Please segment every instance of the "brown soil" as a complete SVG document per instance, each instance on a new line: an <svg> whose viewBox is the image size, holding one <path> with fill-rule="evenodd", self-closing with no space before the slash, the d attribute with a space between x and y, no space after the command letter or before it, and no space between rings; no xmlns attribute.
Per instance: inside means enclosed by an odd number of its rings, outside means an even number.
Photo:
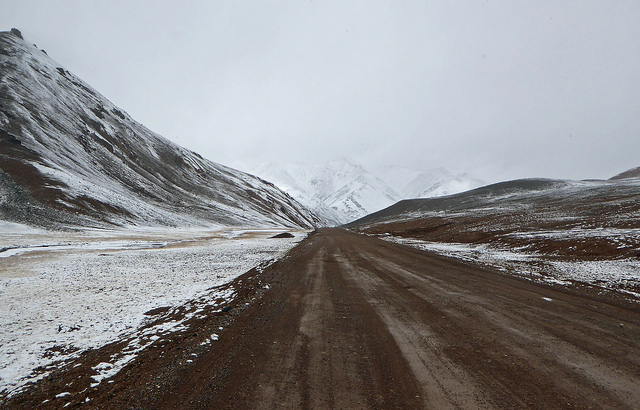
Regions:
<svg viewBox="0 0 640 410"><path fill-rule="evenodd" d="M546 287L373 238L329 228L310 236L284 258L261 273L253 270L232 284L239 294L231 310L189 322L189 330L157 341L109 382L85 391L74 387L73 380L83 380L91 356L94 364L117 348L116 344L84 355L79 366L50 376L23 394L3 403L6 408L81 406L89 408L293 408L437 408L637 408L640 398L640 310L585 294ZM220 340L205 346L200 343L220 327ZM54 399L56 393L71 392L70 396Z"/></svg>
<svg viewBox="0 0 640 410"><path fill-rule="evenodd" d="M436 242L486 244L499 248L513 249L554 260L579 261L631 259L640 257L640 240L637 232L640 228L640 190L637 182L625 181L614 183L599 182L580 186L570 183L546 180L518 180L500 183L445 197L407 200L348 224L350 228L367 234L390 235Z"/></svg>
<svg viewBox="0 0 640 410"><path fill-rule="evenodd" d="M462 216L432 217L418 218L397 222L380 223L360 229L364 233L376 235L390 235L427 241L454 243L490 244L499 248L518 249L556 259L571 260L605 260L631 258L640 257L638 250L640 246L637 236L631 234L626 237L622 247L619 239L611 236L590 237L570 236L571 229L575 228L575 222L555 222L550 218L540 217L534 219L525 214L513 213L477 214L469 213ZM624 221L626 226L616 226L607 220L614 212L607 212L594 228L640 229L640 219ZM564 232L566 236L554 237L534 234L544 230ZM581 232L588 233L588 227Z"/></svg>

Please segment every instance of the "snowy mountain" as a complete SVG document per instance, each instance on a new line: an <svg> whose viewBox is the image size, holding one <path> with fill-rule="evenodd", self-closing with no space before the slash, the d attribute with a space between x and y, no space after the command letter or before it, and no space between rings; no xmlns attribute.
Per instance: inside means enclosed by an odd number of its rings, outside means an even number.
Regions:
<svg viewBox="0 0 640 410"><path fill-rule="evenodd" d="M507 181L444 197L401 201L385 209L348 224L346 228L449 257L493 268L504 273L537 283L581 289L593 289L593 295L601 295L612 292L628 295L637 303L640 293L640 254L640 178L625 178L605 181L592 180L582 181L543 179L526 179Z"/></svg>
<svg viewBox="0 0 640 410"><path fill-rule="evenodd" d="M345 158L331 161L321 166L316 166L300 163L274 163L263 166L256 170L257 174L272 182L310 209L328 225L336 225L348 222L392 204L402 198L394 190L360 166Z"/></svg>
<svg viewBox="0 0 640 410"><path fill-rule="evenodd" d="M424 172L404 167L377 167L373 173L349 159L344 158L328 162L320 167L301 163L271 164L259 168L256 173L275 184L310 209L327 224L334 225L346 223L387 207L403 199L446 195L463 191L483 185L482 181L470 178L463 174L454 175L441 168L428 172Z"/></svg>
<svg viewBox="0 0 640 410"><path fill-rule="evenodd" d="M321 193L319 199L331 208L337 211L341 218L339 222L344 223L383 208L400 199L400 195L396 192L383 181L370 173L362 167L346 159L342 159L329 162L321 171L320 175L312 180L313 185L319 189L315 192Z"/></svg>
<svg viewBox="0 0 640 410"><path fill-rule="evenodd" d="M376 173L391 186L400 193L403 199L425 198L449 195L466 191L485 185L484 181L473 178L464 173L458 174L454 174L443 168L435 168L425 172L406 167L394 166L383 166L376 169Z"/></svg>
<svg viewBox="0 0 640 410"><path fill-rule="evenodd" d="M69 226L150 225L185 226L273 226L310 227L319 222L314 215L273 185L253 176L212 162L163 138L144 127L81 80L50 58L41 50L23 40L20 31L0 32L0 219L50 227Z"/></svg>
<svg viewBox="0 0 640 410"><path fill-rule="evenodd" d="M636 178L615 180L595 180L579 181L552 179L524 179L501 182L446 197L405 200L348 224L348 228L373 234L390 235L441 244L472 244L476 249L475 259L489 248L507 250L512 253L502 256L515 261L523 255L542 257L554 263L563 258L569 261L620 260L627 259L637 263L640 240L640 180ZM604 279L607 269L602 268L593 274L595 279ZM628 266L623 269L637 272L637 268Z"/></svg>

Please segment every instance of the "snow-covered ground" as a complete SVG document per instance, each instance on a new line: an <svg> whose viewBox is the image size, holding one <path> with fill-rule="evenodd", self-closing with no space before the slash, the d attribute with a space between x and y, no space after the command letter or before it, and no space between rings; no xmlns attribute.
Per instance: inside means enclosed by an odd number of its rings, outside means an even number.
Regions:
<svg viewBox="0 0 640 410"><path fill-rule="evenodd" d="M217 231L128 229L124 230L91 230L80 232L50 232L2 222L0 231L0 392L14 392L28 382L43 377L44 373L32 374L33 369L51 366L58 361L72 358L87 349L100 347L116 340L131 340L128 351L112 363L104 363L101 368L96 368L96 382L113 375L162 332L180 327L181 323L163 323L161 328L146 328L141 334L138 330L148 317L145 313L155 308L177 306L188 302L193 303L232 299L235 294L227 289L218 291L212 288L227 283L255 266L268 264L282 255L307 235L303 232L294 232L295 239L270 239L279 230L221 230Z"/></svg>
<svg viewBox="0 0 640 410"><path fill-rule="evenodd" d="M624 293L635 298L640 302L640 293L631 289L640 289L640 260L634 259L601 260L591 261L581 260L571 261L554 259L544 255L533 253L520 249L506 249L484 244L448 243L423 241L386 235L381 237L381 239L410 246L442 255L481 264L487 265L507 273L527 278L534 281L565 285L570 285L574 282L583 282Z"/></svg>

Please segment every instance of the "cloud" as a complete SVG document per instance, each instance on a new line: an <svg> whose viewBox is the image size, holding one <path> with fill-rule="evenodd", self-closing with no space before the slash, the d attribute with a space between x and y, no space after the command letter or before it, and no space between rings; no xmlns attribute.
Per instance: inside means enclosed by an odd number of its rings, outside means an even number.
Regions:
<svg viewBox="0 0 640 410"><path fill-rule="evenodd" d="M114 1L69 1L45 2L0 0L3 11L0 21L5 28L19 27L27 39L45 47L51 56L76 73L148 127L216 161L231 165L296 158L314 162L345 156L371 163L405 164L423 168L443 166L457 172L466 171L488 181L529 176L579 178L606 177L639 164L636 152L640 152L640 54L636 39L640 37L640 3L633 1L602 2L566 1L511 2L333 1L224 2Z"/></svg>

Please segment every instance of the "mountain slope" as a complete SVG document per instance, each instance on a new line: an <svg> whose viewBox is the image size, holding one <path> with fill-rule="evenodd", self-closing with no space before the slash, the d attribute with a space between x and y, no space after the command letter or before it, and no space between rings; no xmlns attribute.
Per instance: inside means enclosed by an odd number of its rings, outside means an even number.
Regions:
<svg viewBox="0 0 640 410"><path fill-rule="evenodd" d="M176 145L147 129L34 46L25 42L17 31L0 33L0 218L15 221L48 226L69 225L74 226L145 225L196 226L277 226L310 227L319 222L314 215L273 185L251 175L211 162L190 151Z"/></svg>
<svg viewBox="0 0 640 410"><path fill-rule="evenodd" d="M383 181L349 159L343 158L327 162L321 166L312 166L300 163L274 164L269 164L259 169L258 173L266 179L272 181L279 187L310 209L328 225L337 225L348 222L383 208L403 198Z"/></svg>
<svg viewBox="0 0 640 410"><path fill-rule="evenodd" d="M612 180L616 180L632 178L640 178L640 167L637 167L623 172L609 179Z"/></svg>
<svg viewBox="0 0 640 410"><path fill-rule="evenodd" d="M370 233L387 234L435 242L483 244L548 255L558 258L608 259L625 258L637 258L640 244L640 182L636 179L616 181L575 181L540 179L525 179L494 184L451 196L427 199L406 200L349 224L350 228Z"/></svg>
<svg viewBox="0 0 640 410"><path fill-rule="evenodd" d="M352 221L391 205L403 199L445 195L464 191L483 185L482 181L473 179L464 174L454 175L441 168L425 172L405 167L393 166L376 167L372 172L346 158L326 162L323 166L312 166L300 163L270 164L259 169L258 173L274 183L313 211L329 225L337 225Z"/></svg>
<svg viewBox="0 0 640 410"><path fill-rule="evenodd" d="M331 208L336 210L341 217L342 223L356 219L361 216L385 207L401 198L393 189L358 165L347 159L342 159L329 162L324 168L319 178L312 180L320 189L316 191L319 198Z"/></svg>
<svg viewBox="0 0 640 410"><path fill-rule="evenodd" d="M549 286L560 286L571 291L580 290L596 297L606 296L636 306L640 299L640 178L629 178L620 180L598 181L578 181L535 179L516 180L491 185L459 194L439 198L402 201L388 208L349 224L348 228L391 241L473 264L478 264L506 275L513 276Z"/></svg>
<svg viewBox="0 0 640 410"><path fill-rule="evenodd" d="M466 191L485 185L485 182L471 177L464 173L455 175L443 168L436 168L425 172L406 167L396 166L384 166L379 168L374 172L390 186L394 188L404 199L424 198L449 195Z"/></svg>

